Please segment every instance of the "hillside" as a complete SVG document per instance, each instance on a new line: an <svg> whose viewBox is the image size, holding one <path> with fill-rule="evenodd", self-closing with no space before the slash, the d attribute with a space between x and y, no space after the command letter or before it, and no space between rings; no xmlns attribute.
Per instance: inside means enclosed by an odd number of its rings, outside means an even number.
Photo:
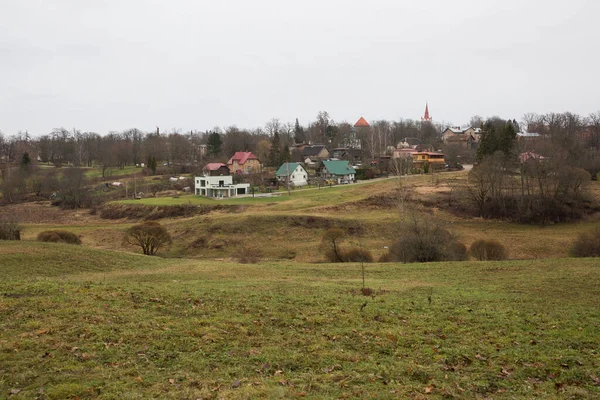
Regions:
<svg viewBox="0 0 600 400"><path fill-rule="evenodd" d="M0 332L0 393L16 398L120 398L126 393L129 398L255 398L260 397L351 398L595 398L600 395L596 333L600 325L600 271L596 260L541 260L494 262L436 263L416 265L378 264L366 266L366 285L374 290L372 296L362 296L360 264L310 264L283 262L246 265L224 262L160 259L63 245L3 243L0 248L3 279L0 285L0 315L4 325Z"/></svg>
<svg viewBox="0 0 600 400"><path fill-rule="evenodd" d="M467 245L480 238L500 240L508 249L511 259L528 259L567 257L569 247L579 233L591 229L598 221L598 215L591 215L578 222L552 225L529 225L477 218L464 214L458 206L466 202L465 195L456 189L466 181L466 171L433 175L385 179L366 183L318 189L296 190L289 195L285 192L273 197L261 198L250 197L218 201L190 195L177 198L161 197L110 203L93 215L86 210L62 211L44 204L28 204L4 207L8 215L14 215L24 223L23 238L32 241L39 232L46 229L65 228L80 235L85 246L104 249L132 251L121 246L123 231L144 218L156 218L167 227L174 239L173 247L162 255L169 258L222 259L235 259L246 250L254 251L264 260L292 260L300 262L318 262L323 260L318 248L322 234L330 227L341 227L349 233L347 244L368 247L376 257L382 255L393 240L400 220L410 215L432 215ZM592 182L591 195L597 199L600 188L598 182ZM398 201L403 196L408 200ZM113 219L101 218L106 215Z"/></svg>

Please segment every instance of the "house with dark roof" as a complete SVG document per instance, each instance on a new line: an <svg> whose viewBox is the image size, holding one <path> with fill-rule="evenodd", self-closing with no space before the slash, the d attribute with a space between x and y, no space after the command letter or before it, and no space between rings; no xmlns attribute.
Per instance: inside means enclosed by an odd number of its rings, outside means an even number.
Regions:
<svg viewBox="0 0 600 400"><path fill-rule="evenodd" d="M313 164L321 160L324 160L330 157L331 155L330 151L327 149L325 145L313 145L311 146L305 146L302 150L302 159L309 164Z"/></svg>
<svg viewBox="0 0 600 400"><path fill-rule="evenodd" d="M227 165L226 165L222 163L209 163L203 168L203 172L204 176L219 176L230 175L230 171Z"/></svg>
<svg viewBox="0 0 600 400"><path fill-rule="evenodd" d="M243 174L256 173L261 171L262 165L257 157L251 152L236 152L228 161L227 165L231 173L238 174Z"/></svg>
<svg viewBox="0 0 600 400"><path fill-rule="evenodd" d="M357 163L362 161L363 155L363 150L356 148L349 148L346 147L342 148L335 148L332 153L332 157L336 159L345 160L349 161L352 163Z"/></svg>
<svg viewBox="0 0 600 400"><path fill-rule="evenodd" d="M286 185L290 185L298 187L308 185L308 173L300 163L296 162L286 163L282 164L276 172L276 177L279 182Z"/></svg>
<svg viewBox="0 0 600 400"><path fill-rule="evenodd" d="M325 179L331 179L336 180L338 184L351 183L355 181L356 170L352 167L349 161L341 160L327 160L323 161L322 165L319 170L320 176Z"/></svg>

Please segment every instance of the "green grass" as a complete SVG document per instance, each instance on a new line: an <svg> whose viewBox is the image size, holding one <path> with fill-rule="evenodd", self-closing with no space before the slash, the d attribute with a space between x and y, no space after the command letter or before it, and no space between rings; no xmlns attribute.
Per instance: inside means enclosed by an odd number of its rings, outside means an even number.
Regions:
<svg viewBox="0 0 600 400"><path fill-rule="evenodd" d="M168 260L65 245L2 242L0 248L3 279L0 285L0 396L59 399L74 398L293 398L599 398L600 363L597 333L600 328L600 266L593 259L564 259L475 263L437 263L417 265L384 264L367 265L367 285L377 291L373 298L360 295L360 266L355 264L333 265L290 263L238 264L214 261Z"/></svg>
<svg viewBox="0 0 600 400"><path fill-rule="evenodd" d="M369 196L372 189L382 184L379 180L378 182L368 183L357 185L342 185L330 187L316 188L309 188L293 190L289 195L287 191L279 192L275 196L263 197L243 197L218 200L194 195L182 195L178 198L168 197L163 197L147 198L136 200L122 200L117 202L125 204L164 205L178 205L191 204L195 205L214 204L239 205L252 204L287 203L274 208L277 210L282 210L301 209L320 206L329 206L362 199ZM387 183L388 185L392 183L390 179Z"/></svg>
<svg viewBox="0 0 600 400"><path fill-rule="evenodd" d="M105 171L105 178L114 178L118 179L120 177L137 173L141 178L142 174L142 169L134 166L127 166L122 169L116 168L110 168ZM102 169L98 167L93 168L83 168L85 171L85 176L89 178L97 178L102 177Z"/></svg>

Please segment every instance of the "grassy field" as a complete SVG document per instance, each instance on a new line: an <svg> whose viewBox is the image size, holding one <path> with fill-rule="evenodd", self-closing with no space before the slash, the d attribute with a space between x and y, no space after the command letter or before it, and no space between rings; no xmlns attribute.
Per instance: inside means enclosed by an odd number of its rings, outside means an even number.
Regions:
<svg viewBox="0 0 600 400"><path fill-rule="evenodd" d="M540 260L475 263L437 263L417 265L377 264L366 266L366 285L374 290L373 296L362 296L360 264L331 265L282 262L243 265L227 262L163 259L75 246L29 242L4 242L0 244L0 261L3 277L0 287L0 396L17 399L122 398L434 398L598 398L600 394L600 362L597 333L600 328L600 269L597 260Z"/></svg>
<svg viewBox="0 0 600 400"><path fill-rule="evenodd" d="M127 166L122 169L116 168L110 168L105 171L105 177L118 179L118 178L136 173L141 177L142 173L141 174L142 169L131 165L133 166ZM93 168L83 168L85 171L85 176L88 178L97 178L102 177L102 169L98 167Z"/></svg>

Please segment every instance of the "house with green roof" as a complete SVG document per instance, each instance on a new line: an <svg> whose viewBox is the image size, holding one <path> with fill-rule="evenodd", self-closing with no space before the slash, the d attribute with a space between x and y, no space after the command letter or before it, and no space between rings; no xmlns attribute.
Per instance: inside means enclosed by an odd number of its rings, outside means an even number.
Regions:
<svg viewBox="0 0 600 400"><path fill-rule="evenodd" d="M321 176L325 179L332 179L336 180L338 184L351 183L355 181L356 170L352 167L349 161L341 160L327 160L323 162L322 166L319 171Z"/></svg>
<svg viewBox="0 0 600 400"><path fill-rule="evenodd" d="M301 164L297 162L291 163L285 163L279 167L276 173L276 177L278 181L282 184L286 185L290 185L298 187L307 185L308 181L308 173Z"/></svg>

